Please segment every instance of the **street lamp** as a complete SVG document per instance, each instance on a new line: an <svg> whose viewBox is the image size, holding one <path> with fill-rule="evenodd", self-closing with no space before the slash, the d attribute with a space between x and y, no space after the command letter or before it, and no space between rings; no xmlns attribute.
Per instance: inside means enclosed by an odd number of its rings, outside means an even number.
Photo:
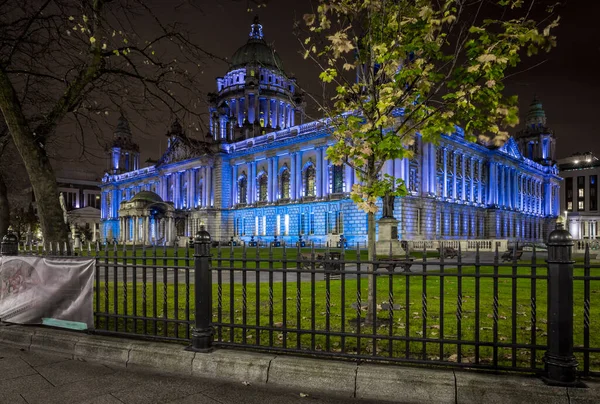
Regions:
<svg viewBox="0 0 600 404"><path fill-rule="evenodd" d="M568 211L566 210L564 211L565 217L565 228L568 232L569 231L568 220L567 221L568 215Z"/></svg>

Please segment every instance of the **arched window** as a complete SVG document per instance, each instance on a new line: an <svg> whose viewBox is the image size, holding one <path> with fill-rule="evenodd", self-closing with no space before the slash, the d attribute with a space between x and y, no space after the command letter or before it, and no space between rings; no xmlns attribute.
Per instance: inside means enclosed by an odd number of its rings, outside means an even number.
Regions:
<svg viewBox="0 0 600 404"><path fill-rule="evenodd" d="M284 168L281 174L281 175L280 198L286 200L286 199L290 199L290 172L286 165Z"/></svg>
<svg viewBox="0 0 600 404"><path fill-rule="evenodd" d="M238 183L238 203L241 204L246 204L247 202L247 178L245 174L245 173L239 178Z"/></svg>
<svg viewBox="0 0 600 404"><path fill-rule="evenodd" d="M309 197L314 197L316 192L316 180L315 182L316 175L316 171L314 166L311 162L306 168L304 174L304 196Z"/></svg>
<svg viewBox="0 0 600 404"><path fill-rule="evenodd" d="M266 173L261 173L263 174L260 174L257 181L258 185L258 201L261 202L266 202L268 193L267 194L268 182L268 177Z"/></svg>
<svg viewBox="0 0 600 404"><path fill-rule="evenodd" d="M343 165L334 165L332 168L332 193L335 194L342 193L344 192L343 171Z"/></svg>

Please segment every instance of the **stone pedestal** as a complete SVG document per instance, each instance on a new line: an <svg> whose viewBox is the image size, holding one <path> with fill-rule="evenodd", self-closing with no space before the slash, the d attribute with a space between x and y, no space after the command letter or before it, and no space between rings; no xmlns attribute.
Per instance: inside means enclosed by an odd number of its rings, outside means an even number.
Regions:
<svg viewBox="0 0 600 404"><path fill-rule="evenodd" d="M379 256L383 255L389 257L391 249L392 256L400 256L405 255L405 252L401 245L401 243L398 239L398 220L391 218L381 218L378 222L378 238L376 244L376 254Z"/></svg>

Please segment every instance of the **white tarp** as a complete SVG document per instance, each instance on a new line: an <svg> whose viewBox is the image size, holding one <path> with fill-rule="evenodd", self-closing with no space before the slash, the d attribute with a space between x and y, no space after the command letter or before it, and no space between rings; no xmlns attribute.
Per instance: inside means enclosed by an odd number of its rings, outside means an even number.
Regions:
<svg viewBox="0 0 600 404"><path fill-rule="evenodd" d="M0 321L22 324L41 324L44 319L53 319L78 322L86 324L88 328L93 328L93 285L95 269L95 258L49 258L30 256L0 256Z"/></svg>

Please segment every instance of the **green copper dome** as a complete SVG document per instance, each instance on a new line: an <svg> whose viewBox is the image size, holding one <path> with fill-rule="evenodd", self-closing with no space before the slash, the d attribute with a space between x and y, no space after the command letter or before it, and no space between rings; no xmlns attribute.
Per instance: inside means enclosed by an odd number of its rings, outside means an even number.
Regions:
<svg viewBox="0 0 600 404"><path fill-rule="evenodd" d="M546 116L541 103L538 98L534 96L534 98L530 105L530 107L526 117L526 125L531 127L546 126Z"/></svg>
<svg viewBox="0 0 600 404"><path fill-rule="evenodd" d="M142 191L138 193L131 199L132 203L133 201L137 201L152 202L152 203L159 202L163 202L162 198L157 194L153 192L149 191Z"/></svg>
<svg viewBox="0 0 600 404"><path fill-rule="evenodd" d="M231 59L231 68L238 68L246 66L250 64L257 64L264 67L272 68L283 71L283 64L279 56L274 49L267 45L263 38L262 25L259 24L258 17L255 17L254 22L251 26L250 38L247 43L238 49L233 55Z"/></svg>

